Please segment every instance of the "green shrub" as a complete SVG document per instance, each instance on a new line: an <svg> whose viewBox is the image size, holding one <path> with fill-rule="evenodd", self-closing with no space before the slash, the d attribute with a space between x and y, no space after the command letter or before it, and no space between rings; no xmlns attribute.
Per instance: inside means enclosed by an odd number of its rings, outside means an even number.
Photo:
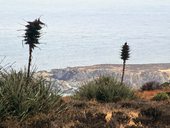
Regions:
<svg viewBox="0 0 170 128"><path fill-rule="evenodd" d="M81 99L89 99L87 100L96 99L97 101L108 102L112 102L122 100L128 99L132 99L135 98L134 92L128 87L125 85L120 85L122 84L113 78L111 77L101 77L88 83L80 87L75 93L74 97Z"/></svg>
<svg viewBox="0 0 170 128"><path fill-rule="evenodd" d="M61 94L59 90L57 91L53 91L52 89L51 82L48 82L42 78L34 78L34 73L30 74L29 82L27 82L27 73L24 71L20 71L18 72L14 70L10 70L12 71L4 71L0 73L0 121L4 120L9 117L14 118L18 120L21 122L36 115L40 113L43 113L49 116L48 114L51 113L56 116L64 109L64 105L61 99L60 94Z"/></svg>
<svg viewBox="0 0 170 128"><path fill-rule="evenodd" d="M166 82L162 84L161 83L161 87L164 89L169 89L170 87L170 83L168 82Z"/></svg>
<svg viewBox="0 0 170 128"><path fill-rule="evenodd" d="M164 100L166 100L170 98L168 94L166 92L162 92L157 94L153 97L153 100L159 101Z"/></svg>
<svg viewBox="0 0 170 128"><path fill-rule="evenodd" d="M151 82L148 82L142 85L141 90L144 91L146 90L147 91L159 89L161 89L161 86L159 82L153 81L149 81Z"/></svg>

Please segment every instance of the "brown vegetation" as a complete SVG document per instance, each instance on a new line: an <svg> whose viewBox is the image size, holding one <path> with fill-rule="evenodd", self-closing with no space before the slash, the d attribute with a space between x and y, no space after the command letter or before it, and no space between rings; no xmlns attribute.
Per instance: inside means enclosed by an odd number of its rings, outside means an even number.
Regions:
<svg viewBox="0 0 170 128"><path fill-rule="evenodd" d="M43 114L40 113L30 118L20 125L18 121L14 119L10 118L1 123L1 128L14 128L12 127L21 128L26 128L24 127L33 128L169 128L170 116L170 100L160 101L155 101L151 100L151 97L164 90L154 90L152 91L140 91L135 93L139 96L136 100L121 101L108 103L100 103L94 100L77 100L69 96L61 98L67 105L67 110L59 114L57 118L50 118L56 115L52 114L54 113Z"/></svg>
<svg viewBox="0 0 170 128"><path fill-rule="evenodd" d="M60 120L56 120L54 123L54 127L57 128L148 128L154 127L161 128L166 128L170 127L169 123L170 121L170 103L167 99L167 101L160 101L142 100L141 99L130 101L122 101L115 103L101 103L94 101L83 101L75 100L69 97L63 97L64 101L70 106L69 108L64 114Z"/></svg>

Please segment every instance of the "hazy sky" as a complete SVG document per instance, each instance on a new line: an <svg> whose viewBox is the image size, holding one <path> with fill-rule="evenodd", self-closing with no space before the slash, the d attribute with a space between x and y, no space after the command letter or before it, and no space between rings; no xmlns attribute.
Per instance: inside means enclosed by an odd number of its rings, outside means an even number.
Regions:
<svg viewBox="0 0 170 128"><path fill-rule="evenodd" d="M134 9L135 8L140 9L140 7L147 7L145 8L159 7L168 8L170 5L170 0L0 0L0 7L1 9L0 10L3 11L2 9L8 9L8 11L15 11L16 9L22 11L28 11L31 9L33 9L41 11L49 10L50 7L50 10L56 10L56 8L64 10L74 9L75 11L78 9L82 9L86 10L91 9L104 9L102 10L109 9L115 9L113 8L119 9L128 7L128 9L130 8Z"/></svg>
<svg viewBox="0 0 170 128"><path fill-rule="evenodd" d="M0 0L0 8L3 8L8 9L8 11L11 11L16 10L15 8L22 10L28 10L33 9L42 11L47 9L47 7L51 9L52 10L56 9L56 8L64 10L75 9L73 10L80 9L86 9L84 10L93 9L103 9L103 10L111 8L111 9L116 8L120 9L123 8L129 7L133 8L148 7L150 8L155 7L164 6L165 8L170 6L170 0ZM0 9L1 10L3 9Z"/></svg>
<svg viewBox="0 0 170 128"><path fill-rule="evenodd" d="M170 0L0 0L1 5L0 6L3 6L3 4L11 4L15 3L22 4L30 4L34 5L34 4L38 5L47 4L58 6L62 5L63 6L73 6L71 7L78 6L83 6L81 5L88 6L86 5L91 6L107 6L120 5L118 4L124 5L122 4L127 5L127 4L130 5L137 5L135 6L142 5L153 5L151 4L158 5L163 5L170 4Z"/></svg>

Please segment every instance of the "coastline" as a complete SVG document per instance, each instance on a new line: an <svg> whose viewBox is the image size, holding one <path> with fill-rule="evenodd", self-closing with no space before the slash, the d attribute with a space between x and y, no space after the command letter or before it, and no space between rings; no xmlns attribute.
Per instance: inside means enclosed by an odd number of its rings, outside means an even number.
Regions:
<svg viewBox="0 0 170 128"><path fill-rule="evenodd" d="M85 83L101 76L112 76L116 78L119 81L121 77L122 69L122 65L120 64L97 64L99 65L84 66L70 67L58 69L53 69L50 71L41 71L37 72L37 75L43 76L45 78L56 82L56 86L58 86L63 90L67 92L67 94L69 94L73 92L80 86L84 83ZM124 82L129 86L136 89L139 89L144 83L152 81L156 81L160 83L169 82L170 82L170 63L163 63L161 64L127 64L126 66L125 77Z"/></svg>
<svg viewBox="0 0 170 128"><path fill-rule="evenodd" d="M70 66L59 68L53 68L49 70L40 70L40 72L43 71L49 71L57 69L61 69L74 68L91 68L95 67L93 68L100 67L122 67L122 64L93 64L91 65L82 65ZM128 64L127 62L126 66L128 69L129 65L131 67L138 67L149 68L150 66L150 68L154 66L155 67L160 68L158 67L163 68L170 67L170 63L149 63L139 64L141 63L137 64Z"/></svg>

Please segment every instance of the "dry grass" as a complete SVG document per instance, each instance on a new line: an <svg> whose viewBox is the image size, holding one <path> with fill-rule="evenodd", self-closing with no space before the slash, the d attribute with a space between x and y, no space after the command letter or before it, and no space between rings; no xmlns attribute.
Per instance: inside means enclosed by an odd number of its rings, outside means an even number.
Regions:
<svg viewBox="0 0 170 128"><path fill-rule="evenodd" d="M85 101L75 100L70 97L64 97L63 99L66 103L70 105L68 111L64 114L68 116L64 120L56 121L55 121L54 125L55 123L56 128L60 127L65 128L141 128L152 127L168 128L169 127L170 115L170 102L168 101L161 101L159 102L146 99L148 98L129 101L123 101L115 103L100 103L94 100L89 101ZM60 123L58 122L62 122L62 124Z"/></svg>
<svg viewBox="0 0 170 128"><path fill-rule="evenodd" d="M166 128L170 127L169 123L170 121L170 101L153 101L147 98L145 98L148 96L152 97L154 94L158 93L163 90L157 90L148 92L144 91L142 92L138 92L138 93L140 97L141 95L143 99L132 100L130 101L121 101L114 103L101 103L94 100L86 101L88 100L76 100L71 97L67 96L62 98L63 102L67 104L68 108L67 109L64 113L59 114L57 119L53 120L53 122L50 126L48 123L48 117L51 114L47 115L37 115L29 120L27 124L23 125L23 128L27 127L32 128L47 128L45 127L52 128L148 128L153 127ZM15 126L17 128L17 121L13 120L14 119L10 119L6 121L6 125L8 123L9 128L14 128L11 126ZM37 120L41 120L40 124L34 124L33 122ZM46 120L44 122L41 118ZM147 96L143 97L146 93ZM43 125L42 122L44 123ZM30 123L31 125L28 124Z"/></svg>

